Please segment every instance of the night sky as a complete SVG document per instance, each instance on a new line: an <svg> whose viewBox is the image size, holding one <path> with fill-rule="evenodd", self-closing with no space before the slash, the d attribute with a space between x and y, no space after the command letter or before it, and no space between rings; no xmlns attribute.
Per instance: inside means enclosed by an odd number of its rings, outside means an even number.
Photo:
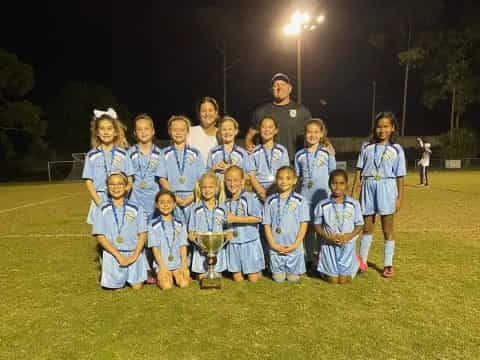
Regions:
<svg viewBox="0 0 480 360"><path fill-rule="evenodd" d="M224 32L222 19L199 16L203 7L212 6L235 20L233 40L229 44L229 52L234 65L228 74L228 113L238 119L243 131L248 127L252 111L256 105L269 100L270 77L277 72L285 72L292 78L296 94L296 40L286 38L281 31L289 13L300 2L277 0L172 1L112 2L114 1L48 1L38 2L16 1L3 8L0 27L2 38L0 45L34 67L36 83L28 98L42 107L69 81L82 81L106 86L134 114L145 112L153 115L159 135L165 135L164 124L170 115L181 113L194 117L194 103L203 95L213 96L222 104L221 54L215 48L212 34L204 29L205 22L217 28L217 35ZM331 136L365 136L369 131L373 79L377 82L377 110L393 110L400 119L403 88L403 69L399 66L394 50L381 51L372 47L368 41L369 34L385 29L382 14L395 1L379 0L334 0L326 1L309 1L304 4L325 9L326 21L316 31L305 35L303 42L303 103L309 107L313 115L326 117ZM407 135L431 135L446 131L449 123L448 105L439 106L435 111L428 111L420 104L421 72L413 71L411 75L407 127ZM467 1L448 1L437 23L444 26L457 26L463 17ZM465 118L479 117L478 106L470 109ZM327 106L321 106L321 99L327 100Z"/></svg>

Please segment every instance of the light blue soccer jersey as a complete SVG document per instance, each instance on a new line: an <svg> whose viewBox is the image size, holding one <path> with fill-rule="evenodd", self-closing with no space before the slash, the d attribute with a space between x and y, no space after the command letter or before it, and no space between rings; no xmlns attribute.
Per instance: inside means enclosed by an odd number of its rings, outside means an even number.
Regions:
<svg viewBox="0 0 480 360"><path fill-rule="evenodd" d="M171 186L171 190L178 196L184 197L192 194L196 183L201 176L205 171L204 163L198 150L187 145L182 150L176 150L175 145L167 146L163 151L165 162L165 166L158 169L157 176L162 178L166 178Z"/></svg>
<svg viewBox="0 0 480 360"><path fill-rule="evenodd" d="M184 223L176 219L172 221L165 222L160 215L149 224L148 229L148 248L158 247L159 249L164 263L170 271L177 269L181 267L181 247L188 246L186 227Z"/></svg>
<svg viewBox="0 0 480 360"><path fill-rule="evenodd" d="M143 209L124 199L124 206L119 208L114 207L113 203L109 201L102 203L99 207L94 222L92 232L93 235L104 235L108 241L120 251L132 251L137 247L138 234L147 232L147 225L145 215Z"/></svg>
<svg viewBox="0 0 480 360"><path fill-rule="evenodd" d="M239 146L234 145L231 151L229 152L224 149L224 144L215 147L210 150L208 155L207 162L207 169L213 171L214 167L220 162L224 161L233 165L236 165L243 169L244 173L248 173L250 157L247 151ZM224 171L218 171L217 174L222 174L223 176Z"/></svg>
<svg viewBox="0 0 480 360"><path fill-rule="evenodd" d="M398 194L396 181L396 177L402 177L406 175L406 165L404 152L401 146L397 144L393 144L363 143L357 162L357 168L361 171L361 175L364 179L362 183L361 197L360 197L363 215L372 215L376 213L383 215L387 215L395 213L395 205Z"/></svg>
<svg viewBox="0 0 480 360"><path fill-rule="evenodd" d="M217 205L215 208L211 209L206 208L202 202L193 204L188 229L188 230L195 232L222 232L227 230L226 215L227 213L224 205ZM192 262L192 271L199 273L207 272L206 258L205 253L201 251L195 245ZM226 270L226 263L225 248L222 248L217 255L217 263L215 267L215 272L222 272Z"/></svg>
<svg viewBox="0 0 480 360"><path fill-rule="evenodd" d="M358 158L356 167L361 171L361 177L367 177L390 178L402 177L406 175L406 166L405 155L402 147L398 144L384 144L365 142L362 146Z"/></svg>
<svg viewBox="0 0 480 360"><path fill-rule="evenodd" d="M330 234L339 233L349 233L354 230L355 226L359 226L364 224L360 206L358 201L346 195L344 202L339 204L334 202L333 198L328 198L323 200L316 206L315 211L314 224L320 224L324 228L325 232Z"/></svg>
<svg viewBox="0 0 480 360"><path fill-rule="evenodd" d="M165 165L165 160L161 149L154 145L152 146L151 151L147 154L143 154L139 149L138 145L131 147L128 152L134 171L134 181L130 199L143 207L148 217L152 214L155 208L155 195L159 192L160 188L158 181L156 179L156 175L159 171L165 173L164 167Z"/></svg>
<svg viewBox="0 0 480 360"><path fill-rule="evenodd" d="M134 172L132 164L126 150L116 147L113 148L111 152L105 151L100 147L98 147L89 151L86 156L82 175L82 179L87 180L92 180L97 192L106 192L106 181L108 176L112 173L122 171L128 176L132 176Z"/></svg>
<svg viewBox="0 0 480 360"><path fill-rule="evenodd" d="M249 166L248 173L256 172L256 177L260 184L266 189L275 181L275 176L277 171L280 167L289 165L289 158L287 149L282 144L275 144L271 149L266 149L261 145L257 145L252 152Z"/></svg>
<svg viewBox="0 0 480 360"><path fill-rule="evenodd" d="M234 200L229 199L224 203L228 213L230 212L237 216L255 216L261 220L263 216L262 205L255 193L248 192L242 192L238 200L232 201ZM238 224L231 224L234 234L234 238L229 242L239 244L254 241L260 239L259 230L259 224L248 224L240 223Z"/></svg>
<svg viewBox="0 0 480 360"><path fill-rule="evenodd" d="M322 200L315 208L315 214L314 223L321 225L324 231L329 234L342 233L351 233L356 226L361 226L364 224L360 205L358 201L350 197L346 196L343 202L338 204L331 198ZM334 244L324 239L320 238L320 249L317 270L322 273L332 276L347 275L354 276L358 270L359 264L356 257L356 237L349 242L343 245Z"/></svg>
<svg viewBox="0 0 480 360"><path fill-rule="evenodd" d="M327 150L319 145L314 152L309 152L307 148L301 149L296 153L294 162L296 174L301 180L301 195L305 197L312 205L313 207L321 200L327 198L330 194L330 190L328 182L330 172L336 169L336 161L334 156L329 154Z"/></svg>
<svg viewBox="0 0 480 360"><path fill-rule="evenodd" d="M281 245L291 245L295 243L297 235L299 231L301 223L308 222L310 221L310 211L308 201L300 194L293 192L285 199L280 198L278 193L269 196L265 201L264 210L263 224L271 226L273 235L275 242ZM303 253L303 246L299 246L293 253ZM282 229L280 233L276 232L278 228Z"/></svg>

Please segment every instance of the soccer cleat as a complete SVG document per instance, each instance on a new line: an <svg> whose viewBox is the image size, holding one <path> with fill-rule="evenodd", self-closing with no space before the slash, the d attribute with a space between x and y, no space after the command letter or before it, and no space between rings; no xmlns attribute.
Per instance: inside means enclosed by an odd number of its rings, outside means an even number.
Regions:
<svg viewBox="0 0 480 360"><path fill-rule="evenodd" d="M358 255L357 254L357 259L359 263L359 271L362 273L366 272L368 268L368 266L366 262Z"/></svg>
<svg viewBox="0 0 480 360"><path fill-rule="evenodd" d="M394 274L393 266L385 266L383 271L382 276L385 278L391 278L395 275Z"/></svg>

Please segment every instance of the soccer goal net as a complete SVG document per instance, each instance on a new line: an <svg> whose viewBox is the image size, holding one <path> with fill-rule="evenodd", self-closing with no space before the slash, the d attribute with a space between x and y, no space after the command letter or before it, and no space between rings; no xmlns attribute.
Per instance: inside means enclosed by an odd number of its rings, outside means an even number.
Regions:
<svg viewBox="0 0 480 360"><path fill-rule="evenodd" d="M73 153L72 156L73 160L65 161L48 161L48 171L49 181L79 180L81 179L84 163L86 153Z"/></svg>

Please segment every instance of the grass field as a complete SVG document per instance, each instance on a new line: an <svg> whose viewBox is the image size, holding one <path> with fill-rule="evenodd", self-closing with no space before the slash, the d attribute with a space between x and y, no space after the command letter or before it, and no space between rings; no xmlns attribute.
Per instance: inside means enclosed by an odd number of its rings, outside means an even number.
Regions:
<svg viewBox="0 0 480 360"><path fill-rule="evenodd" d="M480 341L480 185L480 172L460 172L431 172L431 188L416 188L416 174L408 176L404 206L396 219L397 248L395 261L397 276L391 280L383 279L375 268L383 266L383 245L378 227L370 258L373 264L368 271L346 286L331 286L316 278L305 278L298 284L275 284L267 278L254 285L246 282L236 284L225 278L222 291L200 291L196 280L189 289L164 292L152 285L138 292L125 290L115 292L100 290L97 281L99 271L96 259L96 244L85 222L88 199L82 183L0 185L0 278L2 285L0 296L0 359L306 359L480 359Z"/></svg>

